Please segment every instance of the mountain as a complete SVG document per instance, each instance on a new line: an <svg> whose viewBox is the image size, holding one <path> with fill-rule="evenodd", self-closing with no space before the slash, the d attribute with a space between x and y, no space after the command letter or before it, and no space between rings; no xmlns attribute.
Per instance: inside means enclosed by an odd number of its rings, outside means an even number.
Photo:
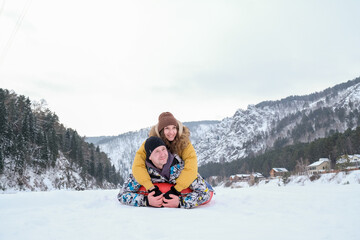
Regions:
<svg viewBox="0 0 360 240"><path fill-rule="evenodd" d="M61 189L75 189L114 188L122 181L119 173L111 163L106 154L93 144L88 143L74 130L70 128L65 128L59 121L57 115L46 108L44 102L40 103L32 102L24 96L0 88L0 190L38 190Z"/></svg>
<svg viewBox="0 0 360 240"><path fill-rule="evenodd" d="M265 101L255 105L249 105L247 109L238 109L232 117L228 117L219 122L211 121L183 123L191 129L191 140L197 152L199 165L211 162L220 163L230 162L250 156L256 156L274 147L278 147L305 142L310 142L316 139L326 137L336 132L343 132L348 129L354 129L360 125L360 77L356 79L328 88L323 91L303 96L292 96L276 101ZM147 136L149 127L136 132L126 133L99 143L100 149L108 154L114 165L123 174L129 173L135 153Z"/></svg>
<svg viewBox="0 0 360 240"><path fill-rule="evenodd" d="M96 137L86 137L86 141L89 143L91 143L95 145L98 145L104 142L106 142L114 138L117 138L114 136L100 136Z"/></svg>
<svg viewBox="0 0 360 240"><path fill-rule="evenodd" d="M243 173L261 172L263 176L268 177L270 176L270 169L278 167L285 168L293 173L297 175L302 174L307 171L307 166L325 157L330 160L331 169L339 170L343 170L349 166L350 162L345 166L336 163L339 158L347 158L346 156L360 153L360 126L353 130L348 129L344 133L336 132L325 138L319 138L313 141L306 143L298 143L285 146L278 144L272 148L268 149L263 153L239 159L229 162L220 163L214 162L209 162L201 165L198 170L201 175L205 178L212 179L211 176L218 176L227 178L231 175Z"/></svg>
<svg viewBox="0 0 360 240"><path fill-rule="evenodd" d="M148 136L151 127L145 128L138 131L130 132L114 137L89 138L86 138L86 141L91 142L96 142L100 149L108 155L112 162L115 166L117 170L119 170L122 176L127 176L130 172L131 166L136 152ZM191 134L191 138L193 143L200 142L202 133L210 130L214 126L220 122L218 121L199 121L197 122L185 122L184 124L190 128Z"/></svg>
<svg viewBox="0 0 360 240"><path fill-rule="evenodd" d="M245 110L240 109L235 113L233 117L224 119L217 127L210 131L205 132L202 141L198 142L195 147L196 148L200 165L206 162L228 162L264 152L266 149L281 145L287 145L300 142L308 142L328 136L336 131L343 132L349 128L354 129L360 125L360 117L359 113L360 105L360 77L355 80L327 89L320 93L316 93L304 96L293 96L277 101L269 101L260 103L256 105L251 105Z"/></svg>

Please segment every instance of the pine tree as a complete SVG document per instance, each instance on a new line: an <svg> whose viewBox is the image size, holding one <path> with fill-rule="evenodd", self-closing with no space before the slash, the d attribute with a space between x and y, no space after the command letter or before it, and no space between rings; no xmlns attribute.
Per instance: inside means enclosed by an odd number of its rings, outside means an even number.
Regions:
<svg viewBox="0 0 360 240"><path fill-rule="evenodd" d="M58 156L58 152L59 148L56 133L54 127L49 134L48 139L49 139L48 143L50 155L50 157L51 164L54 168L56 161L56 160Z"/></svg>
<svg viewBox="0 0 360 240"><path fill-rule="evenodd" d="M110 166L111 165L107 164L105 166L104 172L104 176L107 181L110 182Z"/></svg>
<svg viewBox="0 0 360 240"><path fill-rule="evenodd" d="M95 161L94 150L93 145L90 149L90 162L88 168L88 172L91 176L95 176Z"/></svg>
<svg viewBox="0 0 360 240"><path fill-rule="evenodd" d="M0 148L0 174L3 174L4 170L4 159L3 154Z"/></svg>
<svg viewBox="0 0 360 240"><path fill-rule="evenodd" d="M2 174L4 170L4 150L6 139L5 141L6 122L6 118L7 114L5 104L5 92L4 90L0 88L0 174Z"/></svg>
<svg viewBox="0 0 360 240"><path fill-rule="evenodd" d="M48 162L49 158L48 151L47 145L48 147L46 136L46 134L44 133L40 134L39 133L39 138L41 142L40 147L40 152L41 166L44 168L48 167Z"/></svg>
<svg viewBox="0 0 360 240"><path fill-rule="evenodd" d="M48 168L54 167L60 151L70 160L71 164L76 164L80 169L81 176L85 179L90 175L96 179L100 186L104 180L117 184L121 178L112 165L105 153L101 152L99 147L87 143L78 135L76 131L69 128L65 128L59 121L58 117L48 109L45 108L43 104L39 107L32 109L32 105L30 100L24 96L18 96L14 93L6 90L0 89L0 173L9 168L13 173L21 176L28 167L32 167L39 174ZM9 159L9 164L5 167L5 159Z"/></svg>
<svg viewBox="0 0 360 240"><path fill-rule="evenodd" d="M2 139L6 129L6 121L7 113L5 105L5 95L4 90L0 88L0 139L1 137ZM1 142L1 139L0 140Z"/></svg>
<svg viewBox="0 0 360 240"><path fill-rule="evenodd" d="M103 165L100 161L97 165L96 176L97 179L99 184L102 184L104 178L104 174Z"/></svg>
<svg viewBox="0 0 360 240"><path fill-rule="evenodd" d="M65 133L64 139L64 143L63 150L65 154L68 154L71 150L71 134L69 129L67 129Z"/></svg>

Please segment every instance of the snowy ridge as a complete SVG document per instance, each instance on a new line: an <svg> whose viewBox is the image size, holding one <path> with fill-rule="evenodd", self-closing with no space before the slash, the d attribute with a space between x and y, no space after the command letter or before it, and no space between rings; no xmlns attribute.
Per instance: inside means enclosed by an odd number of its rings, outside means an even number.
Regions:
<svg viewBox="0 0 360 240"><path fill-rule="evenodd" d="M203 140L195 144L200 165L209 162L227 162L246 157L250 154L254 154L262 152L271 147L278 138L287 137L289 132L294 129L301 120L304 114L308 114L322 108L331 108L334 110L342 108L346 109L346 114L349 114L356 109L360 109L360 82L337 93L332 92L322 97L312 100L291 100L259 106L250 105L246 110L239 109L233 117L225 119L210 131L203 133ZM335 123L329 128L343 132L352 125L352 129L356 127L358 121L341 123L338 119L335 119ZM326 137L326 132L330 129L315 129L314 133L306 136L303 140L304 142L313 140L320 137ZM272 136L271 132L277 129L281 120L292 115L294 116L291 122L290 122Z"/></svg>
<svg viewBox="0 0 360 240"><path fill-rule="evenodd" d="M327 89L322 92L303 96L293 96L277 101L262 102L256 105L249 105L247 109L238 109L232 117L228 117L219 122L201 122L188 124L191 131L191 139L197 153L199 165L211 162L228 162L261 153L275 145L276 141L283 138L287 140L287 144L291 144L297 141L309 142L319 138L328 136L329 132L334 131L343 132L349 128L356 128L360 120L358 109L360 109L360 78ZM137 149L146 138L150 128L146 128L139 131L123 134L99 145L102 151L106 152L112 160L113 164L126 176L130 171L131 165ZM311 127L311 131L305 132L298 127L307 120ZM334 117L321 116L316 112L329 111L333 112ZM304 135L295 139L290 135L296 130ZM340 110L345 112L342 120L336 115ZM323 122L327 122L328 126L324 126Z"/></svg>
<svg viewBox="0 0 360 240"><path fill-rule="evenodd" d="M123 176L127 176L131 171L131 166L137 150L139 149L142 143L146 140L149 135L150 127L137 131L125 133L120 135L116 137L112 137L107 140L102 140L98 145L102 151L106 153L116 168ZM189 123L189 128L191 132L191 139L193 144L197 142L201 141L203 132L207 132L211 130L215 125L219 121L203 121L199 122L193 122Z"/></svg>
<svg viewBox="0 0 360 240"><path fill-rule="evenodd" d="M100 149L107 154L115 168L120 171L121 175L125 177L128 176L131 170L131 166L136 152L144 141L145 141L149 134L150 128L146 128L140 130L136 132L129 132L118 136L107 141L103 143L99 144Z"/></svg>
<svg viewBox="0 0 360 240"><path fill-rule="evenodd" d="M45 191L65 189L73 189L77 190L92 189L98 189L99 187L93 177L88 176L84 179L80 174L82 169L75 164L70 164L69 160L64 157L61 152L60 155L56 162L54 167L42 172L38 169L28 168L26 170L21 176L10 171L7 171L1 175L0 184L0 190L6 190L2 192L16 192L20 190L27 191ZM111 184L104 181L103 186L104 189L110 189L116 187Z"/></svg>
<svg viewBox="0 0 360 240"><path fill-rule="evenodd" d="M200 165L206 162L212 161L221 162L232 161L247 156L247 148L246 143L250 140L255 139L257 135L265 135L270 128L271 121L277 117L276 112L257 108L253 105L250 105L247 110L238 110L232 118L226 118L215 128L211 131L204 132L202 140L194 145L197 152ZM264 143L253 145L253 151L257 152L265 147Z"/></svg>

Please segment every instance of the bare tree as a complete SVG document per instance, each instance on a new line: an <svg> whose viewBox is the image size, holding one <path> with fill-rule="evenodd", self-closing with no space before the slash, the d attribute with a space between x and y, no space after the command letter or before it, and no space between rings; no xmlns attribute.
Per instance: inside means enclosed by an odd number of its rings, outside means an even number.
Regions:
<svg viewBox="0 0 360 240"><path fill-rule="evenodd" d="M295 173L298 175L307 175L307 167L309 164L309 160L307 159L300 158L300 160L297 160L297 163L295 167Z"/></svg>

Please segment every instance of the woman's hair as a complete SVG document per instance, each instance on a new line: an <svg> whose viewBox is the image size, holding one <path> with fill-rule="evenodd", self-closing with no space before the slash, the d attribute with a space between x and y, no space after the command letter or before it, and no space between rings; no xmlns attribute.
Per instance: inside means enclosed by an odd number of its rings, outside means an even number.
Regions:
<svg viewBox="0 0 360 240"><path fill-rule="evenodd" d="M188 145L190 141L190 132L187 127L185 127L184 125L182 134L179 137L179 128L177 125L177 133L173 141L170 142L166 137L163 130L160 131L160 136L161 138L165 143L170 152L174 154L181 154L181 153Z"/></svg>

